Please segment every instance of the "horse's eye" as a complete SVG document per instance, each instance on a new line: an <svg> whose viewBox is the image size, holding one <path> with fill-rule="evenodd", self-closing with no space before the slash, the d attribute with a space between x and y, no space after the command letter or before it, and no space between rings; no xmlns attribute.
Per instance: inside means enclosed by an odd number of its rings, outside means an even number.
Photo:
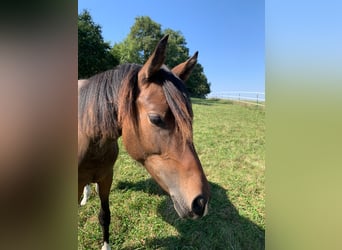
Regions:
<svg viewBox="0 0 342 250"><path fill-rule="evenodd" d="M149 116L150 122L159 127L164 127L165 125L165 124L162 118L157 114L149 114Z"/></svg>

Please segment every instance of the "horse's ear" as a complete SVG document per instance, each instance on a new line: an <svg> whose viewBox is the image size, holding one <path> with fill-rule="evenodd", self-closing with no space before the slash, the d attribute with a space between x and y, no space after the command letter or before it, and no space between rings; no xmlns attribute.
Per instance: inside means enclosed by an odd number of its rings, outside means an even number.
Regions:
<svg viewBox="0 0 342 250"><path fill-rule="evenodd" d="M158 43L154 51L146 62L143 66L139 72L139 79L147 79L154 75L161 67L164 63L166 56L166 47L169 35L165 35Z"/></svg>
<svg viewBox="0 0 342 250"><path fill-rule="evenodd" d="M176 66L172 69L172 72L185 82L189 77L191 73L197 62L198 52L197 50L194 55L190 58L184 62Z"/></svg>

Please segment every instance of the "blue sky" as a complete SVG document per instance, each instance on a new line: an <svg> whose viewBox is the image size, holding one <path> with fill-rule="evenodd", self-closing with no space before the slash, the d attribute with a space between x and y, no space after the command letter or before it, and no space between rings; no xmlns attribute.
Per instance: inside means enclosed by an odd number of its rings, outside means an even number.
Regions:
<svg viewBox="0 0 342 250"><path fill-rule="evenodd" d="M88 9L95 23L101 25L104 39L112 44L120 42L127 36L137 16L148 16L156 22L162 25L162 29L169 28L177 31L181 31L186 39L191 54L199 50L199 60L210 83L212 92L233 91L254 91L261 92L265 91L264 43L265 39L264 16L264 0L222 0L218 1L188 0L159 1L151 0L146 1L138 0L134 1L110 0L78 0L78 12L81 13L83 9Z"/></svg>

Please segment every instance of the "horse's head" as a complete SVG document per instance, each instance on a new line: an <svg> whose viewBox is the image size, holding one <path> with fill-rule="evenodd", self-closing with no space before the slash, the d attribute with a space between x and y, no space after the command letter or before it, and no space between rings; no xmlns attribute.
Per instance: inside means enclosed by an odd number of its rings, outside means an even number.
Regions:
<svg viewBox="0 0 342 250"><path fill-rule="evenodd" d="M198 218L204 216L207 212L209 196L209 186L192 141L192 110L189 98L186 93L184 83L189 76L197 61L197 53L192 57L171 70L167 69L164 64L168 36L165 36L158 44L153 53L140 70L137 76L135 95L135 101L132 105L132 110L124 114L119 107L119 115L121 121L123 142L129 154L144 165L151 175L165 191L169 193L174 203L175 208L180 217ZM129 114L135 114L135 121L133 122Z"/></svg>

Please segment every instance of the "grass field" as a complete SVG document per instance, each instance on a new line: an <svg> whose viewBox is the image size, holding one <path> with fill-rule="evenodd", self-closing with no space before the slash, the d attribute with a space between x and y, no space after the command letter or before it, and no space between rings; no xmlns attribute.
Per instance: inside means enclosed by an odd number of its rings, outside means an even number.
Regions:
<svg viewBox="0 0 342 250"><path fill-rule="evenodd" d="M265 249L265 113L264 109L251 106L242 106L228 101L216 100L193 99L194 118L194 143L205 172L211 187L211 199L209 205L209 214L202 219L193 221L179 219L173 207L171 200L149 176L145 169L130 159L122 146L114 171L114 179L110 199L110 204L112 216L110 228L110 242L112 249ZM85 206L79 208L79 231L78 235L79 249L100 249L102 236L101 229L97 219L97 215L99 211L99 200L93 190L93 195Z"/></svg>

